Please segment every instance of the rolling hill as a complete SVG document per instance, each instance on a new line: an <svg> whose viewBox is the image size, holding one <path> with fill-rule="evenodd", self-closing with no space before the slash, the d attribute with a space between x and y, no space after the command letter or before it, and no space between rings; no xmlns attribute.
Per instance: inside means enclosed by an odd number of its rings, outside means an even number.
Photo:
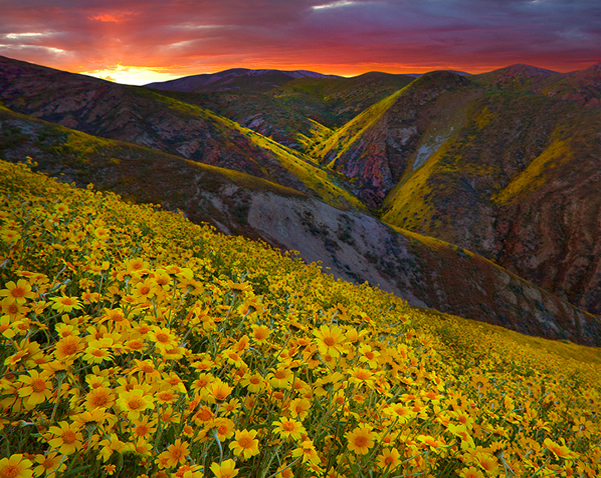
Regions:
<svg viewBox="0 0 601 478"><path fill-rule="evenodd" d="M0 58L0 98L7 107L17 112L60 124L92 135L121 140L184 157L194 161L247 173L311 194L321 195L325 201L343 208L354 207L365 208L359 201L333 181L331 177L298 154L258 134L208 110L172 99L142 88L130 87L16 61Z"/></svg>

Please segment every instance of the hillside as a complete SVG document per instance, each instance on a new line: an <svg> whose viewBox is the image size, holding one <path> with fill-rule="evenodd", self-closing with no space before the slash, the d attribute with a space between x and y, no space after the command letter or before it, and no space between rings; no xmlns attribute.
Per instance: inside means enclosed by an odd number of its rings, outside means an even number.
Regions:
<svg viewBox="0 0 601 478"><path fill-rule="evenodd" d="M93 135L125 141L180 156L194 161L247 173L311 195L317 195L329 203L344 209L352 207L364 209L362 204L324 172L298 154L262 136L208 110L161 95L142 88L130 87L0 57L0 99L11 110L55 123Z"/></svg>
<svg viewBox="0 0 601 478"><path fill-rule="evenodd" d="M364 110L410 83L414 78L404 75L396 75L374 72L351 78L312 76L291 77L284 71L278 81L263 82L265 75L236 77L238 87L234 88L221 88L222 77L228 79L228 71L217 74L202 75L202 81L208 82L207 88L171 88L181 83L196 82L195 76L169 82L151 84L146 86L161 89L162 94L170 96L180 101L197 105L215 112L276 141L288 147L307 153L325 136L331 134L331 129L342 126Z"/></svg>
<svg viewBox="0 0 601 478"><path fill-rule="evenodd" d="M159 204L172 211L182 211L193 223L210 223L222 232L260 239L283 250L295 250L307 263L320 261L334 276L360 284L366 282L393 293L412 304L500 325L528 334L592 345L601 344L601 324L598 319L576 308L482 258L450 244L400 230L395 230L362 212L342 211L296 191L246 174L206 165L131 144L91 136L63 127L0 109L0 148L5 159L17 162L28 156L36 159L37 169L82 187L92 182L98 189L114 191L132 201Z"/></svg>
<svg viewBox="0 0 601 478"><path fill-rule="evenodd" d="M2 305L2 391L5 443L0 454L0 471L15 470L23 476L35 467L46 474L100 476L176 475L191 478L203 476L359 476L425 475L454 478L515 475L600 474L601 452L599 349L523 336L493 326L409 307L404 301L367 286L355 287L258 243L238 237L226 237L151 206L129 206L111 194L72 188L18 166L0 161L0 269Z"/></svg>
<svg viewBox="0 0 601 478"><path fill-rule="evenodd" d="M240 68L235 68L212 74L206 74L194 75L172 80L147 84L146 87L169 91L200 93L214 93L226 91L232 91L241 92L245 94L269 91L298 78L341 78L334 75L325 75L314 72L301 70L285 71L269 69L255 70Z"/></svg>
<svg viewBox="0 0 601 478"><path fill-rule="evenodd" d="M601 250L596 239L601 233L598 217L601 209L599 163L601 156L598 135L601 125L601 111L568 99L558 99L534 90L547 90L554 81L566 82L566 76L528 70L508 69L494 75L488 74L472 80L478 87L461 109L445 109L448 114L431 121L430 131L417 140L403 176L384 201L382 219L391 224L445 240L480 254L574 304L598 314L601 310L601 268ZM451 98L447 94L436 99L438 103Z"/></svg>

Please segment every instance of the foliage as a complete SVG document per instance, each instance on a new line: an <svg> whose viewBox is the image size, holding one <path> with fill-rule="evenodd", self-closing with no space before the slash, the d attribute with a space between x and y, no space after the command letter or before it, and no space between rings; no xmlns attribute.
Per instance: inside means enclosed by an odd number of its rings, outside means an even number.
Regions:
<svg viewBox="0 0 601 478"><path fill-rule="evenodd" d="M306 265L259 242L221 235L152 206L127 205L114 194L75 189L28 170L26 166L0 162L0 216L1 377L0 476L23 477L40 476L267 477L373 477L598 476L601 468L600 390L597 359L586 364L561 355L563 347L529 346L528 338L500 333L490 326L408 307L403 301L369 286L354 286L321 273L317 264ZM585 357L600 357L591 348Z"/></svg>

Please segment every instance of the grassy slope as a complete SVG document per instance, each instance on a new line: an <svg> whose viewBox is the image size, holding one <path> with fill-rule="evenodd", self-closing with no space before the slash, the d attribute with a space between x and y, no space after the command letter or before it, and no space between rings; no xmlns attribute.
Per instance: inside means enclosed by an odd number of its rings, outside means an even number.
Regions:
<svg viewBox="0 0 601 478"><path fill-rule="evenodd" d="M318 78L302 78L294 80L270 92L271 96L275 98L280 104L304 111L306 115L321 122L331 128L345 124L362 111L412 82L414 78L403 75L395 75L376 72L370 72L359 76L351 78L324 79Z"/></svg>
<svg viewBox="0 0 601 478"><path fill-rule="evenodd" d="M277 159L284 168L297 177L310 189L316 193L323 201L335 207L343 209L352 208L365 211L365 206L352 194L333 182L328 173L313 164L301 154L261 135L226 118L221 117L210 111L193 105L178 101L170 97L164 96L157 93L147 92L158 102L162 102L171 107L192 115L197 115L203 118L222 123L225 127L236 130L248 137L254 144L270 151Z"/></svg>
<svg viewBox="0 0 601 478"><path fill-rule="evenodd" d="M403 90L400 90L385 98L361 113L352 120L337 130L327 139L315 147L312 156L319 157L328 164L329 169L333 167L337 158L344 152L351 147L355 141L361 137L362 133L377 121L390 107L402 93Z"/></svg>
<svg viewBox="0 0 601 478"><path fill-rule="evenodd" d="M484 204L494 207L516 200L527 201L559 171L576 158L594 155L595 136L601 120L594 108L587 109L578 104L579 97L573 98L567 93L577 89L577 75L565 75L522 65L514 65L493 72L472 77L474 89L481 87L483 94L474 98L466 111L466 121L446 142L437 146L425 165L408 170L404 178L389 194L384 203L382 219L394 225L437 237L438 228L449 226L432 217L448 219L444 206L437 209L437 205L472 193ZM475 180L478 190L468 190L465 185ZM449 125L457 126L457 118L451 118ZM550 92L559 89L564 96ZM441 236L445 241L453 238Z"/></svg>
<svg viewBox="0 0 601 478"><path fill-rule="evenodd" d="M508 467L518 476L546 475L586 468L594 475L600 473L600 350L541 340L451 316L410 308L402 301L372 288L353 286L320 273L319 269L242 238L225 237L149 206L127 206L115 196L75 189L0 161L0 289L3 295L2 376L0 385L6 421L0 431L7 439L0 453L27 468L55 447L66 475L106 476L113 465L122 477L157 472L209 474L232 459L243 476L266 477L290 465L295 477L330 472L356 477L420 474L453 478L487 469L487 476L504 476ZM54 377L63 377L59 394L33 399L26 389L40 371L39 388L55 389ZM75 455L61 445L59 424L81 434L74 442ZM14 285L33 288L10 314L6 313ZM284 439L276 421L291 419L305 434ZM245 459L236 455L244 433L251 433L258 443L249 447ZM143 417L151 421L149 431L136 440L135 427ZM137 412L132 399L150 404ZM257 377L260 387L250 388L250 376ZM356 434L368 437L362 448ZM302 403L306 414L291 406ZM186 447L180 458L174 451ZM258 334L259 326L271 335Z"/></svg>
<svg viewBox="0 0 601 478"><path fill-rule="evenodd" d="M331 133L331 129L344 124L370 106L406 85L414 79L403 75L390 75L373 72L358 77L330 79L318 78L301 78L290 81L284 85L264 92L247 91L242 84L240 89L236 89L211 93L186 93L162 91L162 95L206 108L245 126L253 124L252 129L281 143L288 145L301 152L310 152L315 144L322 142Z"/></svg>
<svg viewBox="0 0 601 478"><path fill-rule="evenodd" d="M141 202L162 203L181 203L184 194L191 194L191 179L196 178L205 190L213 190L231 184L255 191L272 191L285 196L305 196L297 191L245 173L195 162L184 158L126 142L97 137L53 123L48 122L14 112L0 105L0 122L3 126L0 132L0 147L3 159L13 159L30 155L39 163L39 169L82 186L93 183L102 189L108 189ZM152 184L153 187L139 187L144 184ZM161 184L152 182L160 179Z"/></svg>
<svg viewBox="0 0 601 478"><path fill-rule="evenodd" d="M573 159L573 153L569 145L564 141L556 139L522 171L512 179L510 183L492 199L500 204L514 199L515 197L528 191L533 191L539 188L549 181L547 179L549 169L559 168Z"/></svg>
<svg viewBox="0 0 601 478"><path fill-rule="evenodd" d="M446 206L457 207L475 201L481 207L493 206L495 201L504 203L520 192L533 191L545 183L548 172L569 162L573 156L572 143L579 142L578 136L570 137L572 133L581 134L571 123L572 106L557 104L547 98L517 93L490 93L472 101L465 124L434 151L424 164L409 171L398 185L389 194L384 203L382 220L397 226L436 236L440 228L445 228L458 215L457 210L449 215ZM537 112L546 119L536 119ZM555 126L550 118L558 117ZM477 184L476 188L470 188L467 184Z"/></svg>

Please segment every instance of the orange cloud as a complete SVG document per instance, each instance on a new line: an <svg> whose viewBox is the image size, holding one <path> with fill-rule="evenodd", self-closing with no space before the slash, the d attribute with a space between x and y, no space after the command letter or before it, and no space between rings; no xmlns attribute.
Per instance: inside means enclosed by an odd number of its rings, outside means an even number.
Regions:
<svg viewBox="0 0 601 478"><path fill-rule="evenodd" d="M88 19L102 22L117 23L117 24L122 23L134 14L131 12L124 12L122 13L114 14L108 13L97 15Z"/></svg>

